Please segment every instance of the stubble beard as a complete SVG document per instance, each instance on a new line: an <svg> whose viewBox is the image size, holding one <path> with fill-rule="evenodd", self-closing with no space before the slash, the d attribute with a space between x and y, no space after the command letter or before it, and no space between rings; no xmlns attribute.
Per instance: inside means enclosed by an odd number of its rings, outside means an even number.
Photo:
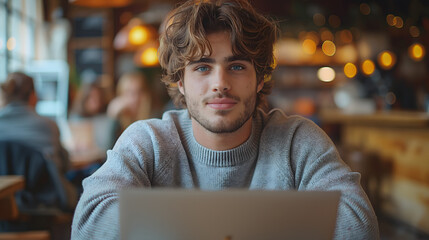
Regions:
<svg viewBox="0 0 429 240"><path fill-rule="evenodd" d="M244 105L244 110L236 119L231 122L223 121L217 122L211 122L208 116L203 116L202 112L198 108L200 102L190 100L187 96L186 100L188 107L188 111L191 117L197 121L202 127L209 131L213 133L219 134L226 133L233 133L239 129L251 118L254 113L256 109L256 94L252 94L243 101ZM216 110L215 115L226 116L229 114L229 110ZM228 97L240 100L227 94L220 94L219 97Z"/></svg>

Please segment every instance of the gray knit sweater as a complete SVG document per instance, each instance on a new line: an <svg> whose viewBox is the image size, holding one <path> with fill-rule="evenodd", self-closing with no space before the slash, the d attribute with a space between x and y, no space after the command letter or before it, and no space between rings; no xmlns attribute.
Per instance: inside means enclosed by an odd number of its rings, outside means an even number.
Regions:
<svg viewBox="0 0 429 240"><path fill-rule="evenodd" d="M155 119L139 121L130 126L118 140L113 149L107 152L108 157L106 163L97 171L83 182L84 190L75 213L72 228L72 239L119 239L119 212L118 191L125 188L144 187L169 187L196 188L204 190L218 190L231 187L252 189L301 190L338 190L342 192L338 213L335 239L379 239L377 219L367 197L359 184L360 174L351 171L339 157L334 145L326 134L312 122L301 117L295 116L286 117L283 113L277 110L267 114L259 110L253 121L252 134L246 142L234 149L223 151L214 151L206 148L197 143L193 135L190 118L186 110L166 112L162 119Z"/></svg>

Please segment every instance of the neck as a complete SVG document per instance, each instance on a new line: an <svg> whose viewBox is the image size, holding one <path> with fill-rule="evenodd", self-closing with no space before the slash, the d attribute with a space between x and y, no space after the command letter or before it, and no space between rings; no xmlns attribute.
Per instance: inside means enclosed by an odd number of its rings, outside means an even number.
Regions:
<svg viewBox="0 0 429 240"><path fill-rule="evenodd" d="M252 129L252 118L249 118L239 129L231 133L214 133L209 131L202 126L196 121L192 118L192 127L195 139L198 143L207 148L218 151L228 150L237 147L246 141L250 137Z"/></svg>

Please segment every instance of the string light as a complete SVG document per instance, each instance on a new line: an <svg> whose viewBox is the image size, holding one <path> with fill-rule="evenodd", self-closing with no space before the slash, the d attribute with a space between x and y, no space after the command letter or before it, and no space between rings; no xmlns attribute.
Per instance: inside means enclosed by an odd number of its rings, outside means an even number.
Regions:
<svg viewBox="0 0 429 240"><path fill-rule="evenodd" d="M317 47L315 42L311 39L305 39L302 44L303 51L307 54L312 55L316 52Z"/></svg>
<svg viewBox="0 0 429 240"><path fill-rule="evenodd" d="M408 51L409 55L413 60L418 61L422 60L424 58L425 54L425 50L424 46L419 43L416 43L410 46Z"/></svg>
<svg viewBox="0 0 429 240"><path fill-rule="evenodd" d="M357 67L352 63L346 63L344 67L344 72L346 76L346 77L351 78L355 77L357 73Z"/></svg>
<svg viewBox="0 0 429 240"><path fill-rule="evenodd" d="M389 14L386 16L386 20L388 24L388 25L393 26L395 26L396 22L395 17L393 14Z"/></svg>
<svg viewBox="0 0 429 240"><path fill-rule="evenodd" d="M319 79L320 80L324 82L330 82L334 80L336 75L334 70L330 67L323 67L318 70L317 75Z"/></svg>
<svg viewBox="0 0 429 240"><path fill-rule="evenodd" d="M313 21L316 26L322 26L324 25L326 21L325 17L321 14L319 13L317 13L313 15Z"/></svg>
<svg viewBox="0 0 429 240"><path fill-rule="evenodd" d="M328 40L333 41L334 39L334 37L331 31L326 28L322 28L320 31L320 36L322 41L324 41Z"/></svg>
<svg viewBox="0 0 429 240"><path fill-rule="evenodd" d="M388 70L392 68L395 64L396 62L396 58L395 54L389 51L384 51L379 54L377 59L380 66L382 68L386 70Z"/></svg>
<svg viewBox="0 0 429 240"><path fill-rule="evenodd" d="M420 32L419 28L415 26L411 26L409 29L409 32L412 37L416 38L420 36Z"/></svg>
<svg viewBox="0 0 429 240"><path fill-rule="evenodd" d="M360 12L364 15L369 15L371 11L371 9L369 5L365 3L361 3L363 4L360 4Z"/></svg>
<svg viewBox="0 0 429 240"><path fill-rule="evenodd" d="M393 22L394 22L394 26L398 28L402 28L404 24L403 19L401 17L397 16L395 16Z"/></svg>
<svg viewBox="0 0 429 240"><path fill-rule="evenodd" d="M373 61L368 59L369 60L365 60L362 64L362 72L365 74L369 76L370 75L374 73L375 69L375 65Z"/></svg>
<svg viewBox="0 0 429 240"><path fill-rule="evenodd" d="M329 24L334 28L338 28L341 24L341 19L336 15L330 15L328 19Z"/></svg>
<svg viewBox="0 0 429 240"><path fill-rule="evenodd" d="M323 42L322 46L322 50L324 54L328 56L332 56L335 55L336 50L336 46L335 45L332 41L327 40Z"/></svg>
<svg viewBox="0 0 429 240"><path fill-rule="evenodd" d="M344 44L351 43L353 40L353 35L350 30L344 29L346 30L342 30L339 35L340 37L341 42L346 43Z"/></svg>

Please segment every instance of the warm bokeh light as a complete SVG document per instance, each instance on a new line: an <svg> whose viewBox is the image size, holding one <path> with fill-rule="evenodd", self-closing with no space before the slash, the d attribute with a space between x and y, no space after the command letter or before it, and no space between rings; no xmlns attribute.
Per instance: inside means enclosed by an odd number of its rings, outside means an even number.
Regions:
<svg viewBox="0 0 429 240"><path fill-rule="evenodd" d="M341 24L341 19L336 15L330 15L328 19L328 23L334 28L338 28Z"/></svg>
<svg viewBox="0 0 429 240"><path fill-rule="evenodd" d="M395 17L393 14L389 14L386 16L386 20L388 24L388 25L393 26L395 26L396 22Z"/></svg>
<svg viewBox="0 0 429 240"><path fill-rule="evenodd" d="M149 31L147 28L140 25L132 27L129 33L129 40L131 44L136 45L141 45L145 43L149 38Z"/></svg>
<svg viewBox="0 0 429 240"><path fill-rule="evenodd" d="M10 37L12 38L9 38L6 45L7 45L7 49L10 51L14 50L16 46L16 39L14 37Z"/></svg>
<svg viewBox="0 0 429 240"><path fill-rule="evenodd" d="M143 66L154 66L158 64L157 48L151 47L149 48L148 48L142 52L141 57L140 59Z"/></svg>
<svg viewBox="0 0 429 240"><path fill-rule="evenodd" d="M373 61L368 59L369 60L365 60L362 64L361 69L362 67L362 72L367 75L369 76L370 75L374 73L375 69L375 65Z"/></svg>
<svg viewBox="0 0 429 240"><path fill-rule="evenodd" d="M322 45L322 50L324 54L328 56L332 56L335 55L336 49L336 48L335 44L331 41L327 40L328 41L324 41Z"/></svg>
<svg viewBox="0 0 429 240"><path fill-rule="evenodd" d="M317 47L315 42L313 40L309 39L305 39L302 44L303 51L307 54L313 55L316 51Z"/></svg>
<svg viewBox="0 0 429 240"><path fill-rule="evenodd" d="M313 40L316 45L318 45L320 41L319 35L316 33L318 32L312 31L311 32L307 32L305 36L305 39L309 39Z"/></svg>
<svg viewBox="0 0 429 240"><path fill-rule="evenodd" d="M352 63L346 63L344 67L344 75L345 73L346 77L351 78L355 77L357 73L357 67Z"/></svg>
<svg viewBox="0 0 429 240"><path fill-rule="evenodd" d="M403 19L401 17L397 16L395 16L393 22L394 22L394 26L398 28L402 28L404 24Z"/></svg>
<svg viewBox="0 0 429 240"><path fill-rule="evenodd" d="M419 28L415 26L411 26L409 29L409 32L412 37L416 37L415 38L420 36L420 32Z"/></svg>
<svg viewBox="0 0 429 240"><path fill-rule="evenodd" d="M322 26L324 25L326 21L325 17L321 14L319 13L317 13L313 15L313 21L316 26Z"/></svg>
<svg viewBox="0 0 429 240"><path fill-rule="evenodd" d="M371 10L370 6L366 3L362 3L361 5L360 3L360 12L364 15L369 15L371 11Z"/></svg>
<svg viewBox="0 0 429 240"><path fill-rule="evenodd" d="M392 68L395 64L396 62L396 58L395 54L389 51L384 51L379 54L377 59L380 66L382 68L386 70L388 70Z"/></svg>
<svg viewBox="0 0 429 240"><path fill-rule="evenodd" d="M326 28L322 28L320 31L320 37L322 41L324 41L328 40L332 41L334 40L334 36L330 30Z"/></svg>
<svg viewBox="0 0 429 240"><path fill-rule="evenodd" d="M334 69L333 69L330 67L323 67L318 70L317 75L319 79L320 80L324 82L330 82L334 80L336 75Z"/></svg>
<svg viewBox="0 0 429 240"><path fill-rule="evenodd" d="M353 35L351 31L346 29L347 30L344 30L340 31L339 35L340 39L341 42L347 44L352 42L353 40Z"/></svg>
<svg viewBox="0 0 429 240"><path fill-rule="evenodd" d="M409 47L409 55L413 60L418 61L422 60L424 58L425 54L425 50L424 46L419 43L415 43Z"/></svg>
<svg viewBox="0 0 429 240"><path fill-rule="evenodd" d="M348 45L343 45L337 48L335 55L335 62L344 64L350 62L355 62L358 60L359 56L358 50L355 45L351 44L346 44Z"/></svg>

